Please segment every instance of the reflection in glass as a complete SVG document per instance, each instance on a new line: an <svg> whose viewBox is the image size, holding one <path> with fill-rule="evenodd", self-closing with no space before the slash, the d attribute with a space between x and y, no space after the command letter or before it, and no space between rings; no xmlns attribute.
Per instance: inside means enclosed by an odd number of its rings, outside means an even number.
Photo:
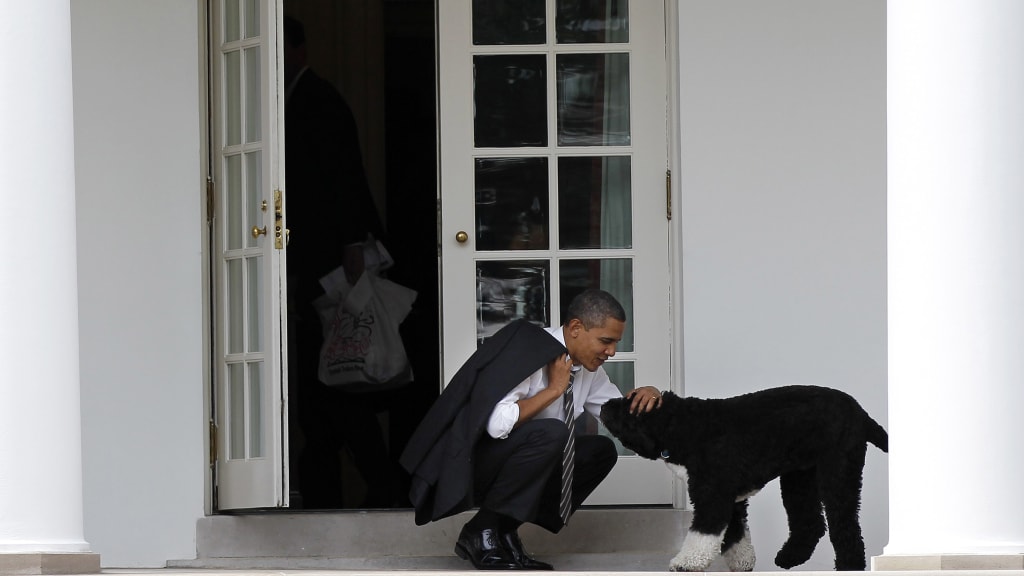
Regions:
<svg viewBox="0 0 1024 576"><path fill-rule="evenodd" d="M603 365L610 379L624 395L636 387L634 369L634 363L630 361L623 362L608 362ZM597 429L595 433L611 438L615 444L619 455L634 455L633 451L626 448L597 420Z"/></svg>
<svg viewBox="0 0 1024 576"><path fill-rule="evenodd" d="M562 146L612 145L630 145L630 130L629 55L625 53L590 53L584 54L563 54L557 56L557 112L558 144Z"/></svg>
<svg viewBox="0 0 1024 576"><path fill-rule="evenodd" d="M226 92L224 105L225 127L226 134L224 140L224 145L236 145L241 143L241 67L240 59L242 54L238 51L233 51L225 54L224 79Z"/></svg>
<svg viewBox="0 0 1024 576"><path fill-rule="evenodd" d="M559 248L564 249L630 248L632 219L630 156L580 157L563 156L558 159Z"/></svg>
<svg viewBox="0 0 1024 576"><path fill-rule="evenodd" d="M261 80L260 67L260 47L253 47L245 50L244 55L246 72L245 77L246 122L245 126L246 138L247 143L256 142L261 139L261 129L260 84Z"/></svg>
<svg viewBox="0 0 1024 576"><path fill-rule="evenodd" d="M260 35L260 0L246 0L245 13L245 37L249 39Z"/></svg>
<svg viewBox="0 0 1024 576"><path fill-rule="evenodd" d="M228 373L229 403L228 410L229 432L229 442L228 459L245 459L245 397L243 363L228 364Z"/></svg>
<svg viewBox="0 0 1024 576"><path fill-rule="evenodd" d="M239 0L224 0L224 42L232 42L239 39L240 29L239 6Z"/></svg>
<svg viewBox="0 0 1024 576"><path fill-rule="evenodd" d="M227 353L242 353L244 348L243 335L244 318L243 307L243 293L244 286L242 260L238 259L227 260L228 272L227 276L228 314L227 326L228 330L228 340Z"/></svg>
<svg viewBox="0 0 1024 576"><path fill-rule="evenodd" d="M477 339L478 345L514 319L524 318L535 324L547 327L550 321L549 312L549 290L550 264L548 260L519 260L515 261L477 261Z"/></svg>
<svg viewBox="0 0 1024 576"><path fill-rule="evenodd" d="M547 232L549 204L548 183L548 159L543 157L521 157L517 158L482 158L475 160L475 184L476 250L500 250L547 249L549 245Z"/></svg>
<svg viewBox="0 0 1024 576"><path fill-rule="evenodd" d="M472 13L473 45L508 45L541 44L545 43L545 0L473 0Z"/></svg>
<svg viewBox="0 0 1024 576"><path fill-rule="evenodd" d="M225 244L227 250L237 249L243 247L244 237L242 186L242 157L237 154L225 157L226 192L227 196L226 216L227 224L224 230L227 236Z"/></svg>
<svg viewBox="0 0 1024 576"><path fill-rule="evenodd" d="M629 352L634 351L633 308L632 258L609 258L607 259L583 259L563 260L559 262L560 297L560 320L565 322L567 308L573 297L590 288L597 288L607 291L619 301L626 313L626 325L622 340L617 347L617 351Z"/></svg>
<svg viewBox="0 0 1024 576"><path fill-rule="evenodd" d="M475 113L474 124L475 146L482 147L547 146L547 134L546 57L542 55L474 55L474 101Z"/></svg>
<svg viewBox="0 0 1024 576"><path fill-rule="evenodd" d="M246 211L246 231L251 230L251 226L258 226L262 228L264 221L264 213L262 209L261 180L262 174L261 151L245 153L245 168L246 172L245 187L246 191L245 195ZM250 233L243 233L248 247L256 247L260 241Z"/></svg>
<svg viewBox="0 0 1024 576"><path fill-rule="evenodd" d="M249 430L249 445L248 458L263 457L262 405L263 399L261 374L262 362L253 362L248 364L249 370L249 410L248 419L250 423Z"/></svg>
<svg viewBox="0 0 1024 576"><path fill-rule="evenodd" d="M628 0L557 0L556 43L624 43L629 41Z"/></svg>
<svg viewBox="0 0 1024 576"><path fill-rule="evenodd" d="M248 300L248 352L262 352L263 334L263 312L261 288L262 284L261 280L263 256L254 256L246 259L248 280L247 284Z"/></svg>

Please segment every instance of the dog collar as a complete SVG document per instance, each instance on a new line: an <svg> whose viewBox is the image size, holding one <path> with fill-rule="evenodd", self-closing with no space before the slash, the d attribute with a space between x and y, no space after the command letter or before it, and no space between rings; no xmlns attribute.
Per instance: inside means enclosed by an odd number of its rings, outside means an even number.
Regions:
<svg viewBox="0 0 1024 576"><path fill-rule="evenodd" d="M666 460L670 457L669 450L665 449L661 451L660 456L661 459Z"/></svg>

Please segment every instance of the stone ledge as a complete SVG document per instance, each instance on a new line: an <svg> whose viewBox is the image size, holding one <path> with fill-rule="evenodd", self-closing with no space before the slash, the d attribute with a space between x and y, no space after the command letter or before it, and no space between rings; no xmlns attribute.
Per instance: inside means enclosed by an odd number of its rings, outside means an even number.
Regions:
<svg viewBox="0 0 1024 576"><path fill-rule="evenodd" d="M910 571L929 570L933 571L952 570L1024 570L1024 554L937 554L933 555L884 555L871 558L871 571Z"/></svg>
<svg viewBox="0 0 1024 576"><path fill-rule="evenodd" d="M100 572L100 555L95 553L0 553L0 574L9 575L81 574L96 573Z"/></svg>

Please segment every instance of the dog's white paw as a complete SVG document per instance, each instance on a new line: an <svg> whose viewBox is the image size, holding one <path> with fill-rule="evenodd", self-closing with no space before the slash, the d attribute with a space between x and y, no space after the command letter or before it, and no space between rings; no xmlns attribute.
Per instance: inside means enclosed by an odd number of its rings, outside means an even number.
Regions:
<svg viewBox="0 0 1024 576"><path fill-rule="evenodd" d="M690 530L687 534L680 551L670 562L670 571L704 571L719 554L724 534L724 530L721 534L704 534Z"/></svg>
<svg viewBox="0 0 1024 576"><path fill-rule="evenodd" d="M743 538L723 553L723 558L731 571L738 572L752 571L756 563L756 554L750 538L749 529L745 529Z"/></svg>

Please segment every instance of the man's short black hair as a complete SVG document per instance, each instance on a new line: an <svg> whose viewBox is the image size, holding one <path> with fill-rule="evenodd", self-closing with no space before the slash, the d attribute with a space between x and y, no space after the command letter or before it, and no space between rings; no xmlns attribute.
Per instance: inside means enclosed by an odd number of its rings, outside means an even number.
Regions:
<svg viewBox="0 0 1024 576"><path fill-rule="evenodd" d="M294 48L298 48L304 45L306 39L303 24L292 16L285 15L283 19L283 39L288 45Z"/></svg>
<svg viewBox="0 0 1024 576"><path fill-rule="evenodd" d="M573 298L567 310L566 323L574 318L579 319L587 330L603 326L608 318L613 318L622 322L626 322L626 314L621 304L608 292L598 289L588 289Z"/></svg>

